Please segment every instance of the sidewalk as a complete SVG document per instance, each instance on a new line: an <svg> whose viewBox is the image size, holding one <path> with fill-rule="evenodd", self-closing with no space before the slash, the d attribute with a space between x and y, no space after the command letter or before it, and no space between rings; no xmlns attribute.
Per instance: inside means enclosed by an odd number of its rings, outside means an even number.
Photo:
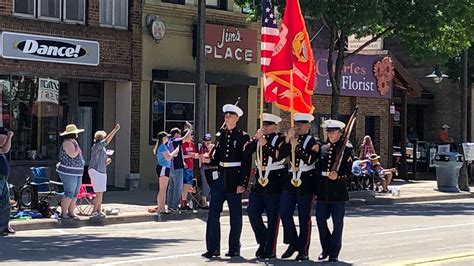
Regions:
<svg viewBox="0 0 474 266"><path fill-rule="evenodd" d="M13 220L11 222L12 227L16 230L31 230L55 228L89 226L87 225L102 226L110 224L142 222L157 220L157 215L147 213L147 208L156 205L156 191L110 191L105 194L104 201L104 208L116 208L120 209L120 213L114 216L112 215L106 217L104 223L100 224L90 222L88 217L84 216L78 221L59 222L55 219ZM395 180L390 187L395 187L400 193L400 195L384 194L367 191L355 192L351 192L349 206L359 206L365 204L373 205L428 201L447 200L451 199L474 198L474 187L471 187L471 192L448 193L436 191L436 181L411 181L408 183L399 180ZM189 219L206 219L207 215L207 211L198 209L197 212L189 211L176 212L169 215L161 215L161 221ZM227 215L228 211L225 206L223 215ZM245 199L243 204L246 205Z"/></svg>

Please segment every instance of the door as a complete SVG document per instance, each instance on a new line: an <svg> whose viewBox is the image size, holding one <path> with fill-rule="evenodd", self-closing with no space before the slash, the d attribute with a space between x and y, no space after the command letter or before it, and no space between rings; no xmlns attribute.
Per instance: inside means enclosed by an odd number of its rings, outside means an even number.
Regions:
<svg viewBox="0 0 474 266"><path fill-rule="evenodd" d="M248 87L240 86L233 87L229 87L217 86L216 113L216 129L219 129L222 125L223 121L222 110L223 105L228 104L234 104L239 96L241 98L238 106L242 109L244 113L242 117L241 116L237 125L239 129L247 131L248 111Z"/></svg>

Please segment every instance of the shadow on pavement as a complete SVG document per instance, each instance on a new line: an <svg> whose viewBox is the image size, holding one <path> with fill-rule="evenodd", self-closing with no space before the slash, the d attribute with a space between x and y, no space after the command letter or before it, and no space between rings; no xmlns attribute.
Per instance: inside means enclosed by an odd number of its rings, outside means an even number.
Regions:
<svg viewBox="0 0 474 266"><path fill-rule="evenodd" d="M459 203L451 202L438 202L436 203L428 203L406 204L383 205L375 206L369 206L349 208L346 209L346 216L351 217L367 217L390 216L439 216L462 215L474 215L474 203L468 202Z"/></svg>
<svg viewBox="0 0 474 266"><path fill-rule="evenodd" d="M62 236L36 236L32 237L18 236L0 238L1 244L0 254L1 262L32 262L37 261L45 262L49 261L54 262L59 261L66 262L83 261L85 259L99 259L103 257L112 257L117 258L126 257L134 255L140 255L157 247L172 246L178 246L184 242L195 241L191 239L168 239L164 240L133 237L99 237L92 235L64 235ZM155 254L159 257L159 251ZM19 254L24 254L20 258Z"/></svg>
<svg viewBox="0 0 474 266"><path fill-rule="evenodd" d="M225 257L218 257L211 260L206 260L206 263L216 262L220 262L230 264L239 264L248 263L266 265L316 265L314 264L323 265L352 265L351 263L347 263L342 261L335 263L330 263L327 261L315 261L311 260L305 261L286 260L274 259L262 260L254 258L252 259L247 259L243 257L235 257L231 258Z"/></svg>

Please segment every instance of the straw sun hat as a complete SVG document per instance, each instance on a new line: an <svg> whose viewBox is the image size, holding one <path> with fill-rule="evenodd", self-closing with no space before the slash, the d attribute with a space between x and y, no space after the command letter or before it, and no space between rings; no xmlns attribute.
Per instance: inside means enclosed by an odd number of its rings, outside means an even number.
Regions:
<svg viewBox="0 0 474 266"><path fill-rule="evenodd" d="M78 129L76 125L74 124L69 124L68 126L67 124L65 131L60 133L60 134L58 135L63 136L71 134L75 134L80 133L86 131L83 129Z"/></svg>

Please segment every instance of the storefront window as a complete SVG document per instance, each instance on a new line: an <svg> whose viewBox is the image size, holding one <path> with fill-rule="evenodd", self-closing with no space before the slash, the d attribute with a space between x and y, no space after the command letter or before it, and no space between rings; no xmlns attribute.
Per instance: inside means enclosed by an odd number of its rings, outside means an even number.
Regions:
<svg viewBox="0 0 474 266"><path fill-rule="evenodd" d="M58 156L59 139L58 134L63 124L63 120L65 110L62 105L61 92L67 91L67 83L60 83L56 80L19 75L0 75L0 110L1 114L0 119L0 127L4 127L14 132L15 134L12 140L12 146L9 155L11 160L57 160Z"/></svg>
<svg viewBox="0 0 474 266"><path fill-rule="evenodd" d="M187 121L192 124L194 123L194 84L175 83L153 82L151 86L151 103L150 128L151 140L155 142L157 133L164 130L168 132L174 127L178 127L182 129Z"/></svg>

